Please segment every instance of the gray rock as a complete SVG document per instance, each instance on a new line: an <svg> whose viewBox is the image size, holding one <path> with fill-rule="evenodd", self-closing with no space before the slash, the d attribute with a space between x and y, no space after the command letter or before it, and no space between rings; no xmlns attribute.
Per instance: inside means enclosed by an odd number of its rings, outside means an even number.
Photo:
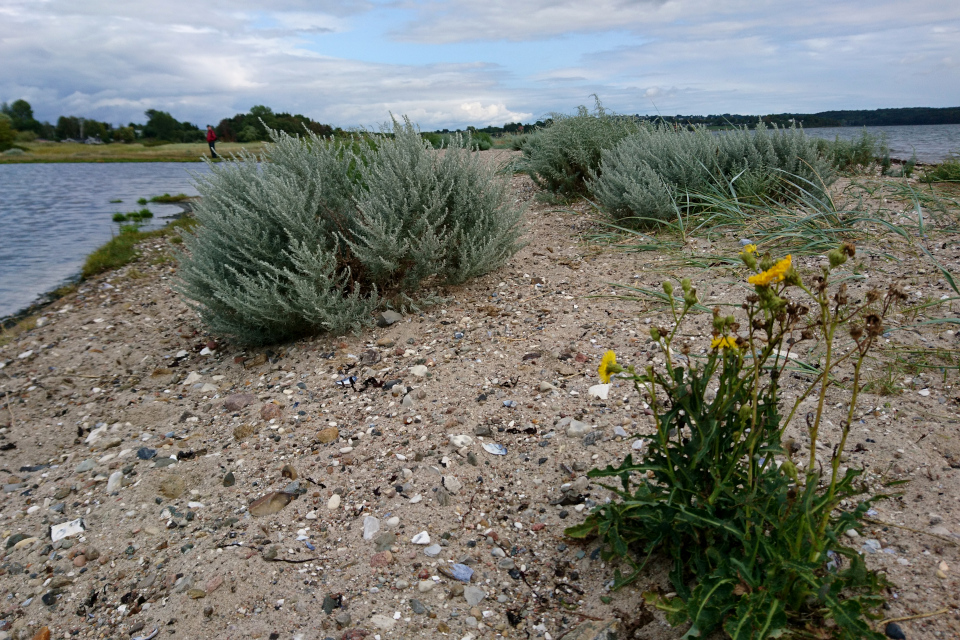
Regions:
<svg viewBox="0 0 960 640"><path fill-rule="evenodd" d="M593 428L592 426L583 422L572 419L566 429L566 434L570 437L581 437L591 432Z"/></svg>
<svg viewBox="0 0 960 640"><path fill-rule="evenodd" d="M376 537L374 541L375 547L378 552L389 550L396 544L396 536L394 533L386 532Z"/></svg>
<svg viewBox="0 0 960 640"><path fill-rule="evenodd" d="M479 587L469 585L464 587L463 595L468 605L473 606L478 604L486 597L486 593Z"/></svg>
<svg viewBox="0 0 960 640"><path fill-rule="evenodd" d="M411 599L409 603L412 609L415 614L426 614L427 610L423 603L416 599Z"/></svg>
<svg viewBox="0 0 960 640"><path fill-rule="evenodd" d="M378 327L386 327L403 320L403 316L395 311L387 310L378 315L377 320Z"/></svg>
<svg viewBox="0 0 960 640"><path fill-rule="evenodd" d="M590 446L595 444L602 439L602 432L598 430L589 433L583 437L583 442L584 446Z"/></svg>
<svg viewBox="0 0 960 640"><path fill-rule="evenodd" d="M498 568L505 570L510 570L515 568L515 563L513 559L509 558L505 558L500 560L498 564Z"/></svg>
<svg viewBox="0 0 960 640"><path fill-rule="evenodd" d="M424 549L424 553L429 557L436 557L441 553L442 549L440 545L435 543L429 546Z"/></svg>
<svg viewBox="0 0 960 640"><path fill-rule="evenodd" d="M334 617L335 622L342 627L346 627L350 625L352 621L351 614L343 610Z"/></svg>
<svg viewBox="0 0 960 640"><path fill-rule="evenodd" d="M463 487L462 483L456 476L450 475L446 475L442 477L442 483L445 489L452 494L457 494Z"/></svg>
<svg viewBox="0 0 960 640"><path fill-rule="evenodd" d="M376 517L366 516L363 520L363 539L368 540L372 540L376 534L380 529L380 522Z"/></svg>
<svg viewBox="0 0 960 640"><path fill-rule="evenodd" d="M492 431L489 425L479 425L475 427L474 432L476 436L488 437L492 435Z"/></svg>
<svg viewBox="0 0 960 640"><path fill-rule="evenodd" d="M87 459L80 463L75 469L75 473L83 473L92 470L96 465L95 461L91 459Z"/></svg>

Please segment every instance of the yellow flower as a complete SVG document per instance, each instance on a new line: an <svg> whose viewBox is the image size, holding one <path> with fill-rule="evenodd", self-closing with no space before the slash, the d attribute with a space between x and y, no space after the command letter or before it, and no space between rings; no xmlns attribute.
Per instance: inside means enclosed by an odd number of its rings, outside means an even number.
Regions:
<svg viewBox="0 0 960 640"><path fill-rule="evenodd" d="M742 252L748 254L756 252L757 248L758 247L754 244L749 244L744 247Z"/></svg>
<svg viewBox="0 0 960 640"><path fill-rule="evenodd" d="M778 262L771 268L748 278L748 283L759 286L766 286L772 283L783 281L787 272L791 268L792 260L792 256L788 255L783 259Z"/></svg>
<svg viewBox="0 0 960 640"><path fill-rule="evenodd" d="M603 356L598 369L599 377L604 384L608 384L612 375L622 370L617 364L615 352L609 349Z"/></svg>
<svg viewBox="0 0 960 640"><path fill-rule="evenodd" d="M711 345L711 349L722 348L724 349L729 348L737 348L736 338L732 336L720 336L722 337L717 337L712 340Z"/></svg>

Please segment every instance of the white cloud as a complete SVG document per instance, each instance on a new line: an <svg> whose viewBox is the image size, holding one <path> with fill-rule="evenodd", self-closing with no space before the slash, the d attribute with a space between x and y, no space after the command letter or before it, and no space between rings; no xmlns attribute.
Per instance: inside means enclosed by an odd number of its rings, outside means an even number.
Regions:
<svg viewBox="0 0 960 640"><path fill-rule="evenodd" d="M486 0L403 0L390 3L326 0L207 0L125 3L102 0L0 0L0 100L27 99L44 120L71 113L120 123L142 121L145 108L163 109L192 122L213 122L260 103L341 126L372 125L405 113L427 128L528 121L557 110L569 112L597 92L608 107L621 112L705 113L710 112L766 113L774 111L960 104L960 74L956 44L960 36L960 4L953 0L926 0L908 7L892 0L865 2L814 0L792 10L775 0ZM352 54L313 45L326 39L351 45ZM522 52L512 59L496 56L498 45Z"/></svg>

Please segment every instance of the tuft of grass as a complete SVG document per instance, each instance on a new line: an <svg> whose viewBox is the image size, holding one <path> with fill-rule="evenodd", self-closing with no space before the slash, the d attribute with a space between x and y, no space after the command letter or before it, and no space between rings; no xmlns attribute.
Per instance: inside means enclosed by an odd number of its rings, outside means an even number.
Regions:
<svg viewBox="0 0 960 640"><path fill-rule="evenodd" d="M163 195L151 197L149 201L156 203L175 203L187 200L191 198L189 195L182 193L175 195L171 195L165 192Z"/></svg>
<svg viewBox="0 0 960 640"><path fill-rule="evenodd" d="M37 316L28 316L18 320L10 327L0 325L0 346L5 346L11 342L20 335L35 328L37 320Z"/></svg>
<svg viewBox="0 0 960 640"><path fill-rule="evenodd" d="M137 200L138 205L139 204L142 205L146 205L148 202L149 201L145 198L142 197Z"/></svg>
<svg viewBox="0 0 960 640"><path fill-rule="evenodd" d="M181 218L170 223L163 228L149 231L141 231L136 224L125 224L120 227L120 233L88 256L81 271L81 278L86 279L107 271L117 269L136 260L140 256L136 246L145 240L162 237L174 236L181 229L188 232L197 224L193 218Z"/></svg>
<svg viewBox="0 0 960 640"><path fill-rule="evenodd" d="M113 199L108 202L112 203L122 203L122 199Z"/></svg>
<svg viewBox="0 0 960 640"><path fill-rule="evenodd" d="M952 159L931 167L925 170L923 174L919 179L922 182L928 183L941 182L960 182L960 159Z"/></svg>

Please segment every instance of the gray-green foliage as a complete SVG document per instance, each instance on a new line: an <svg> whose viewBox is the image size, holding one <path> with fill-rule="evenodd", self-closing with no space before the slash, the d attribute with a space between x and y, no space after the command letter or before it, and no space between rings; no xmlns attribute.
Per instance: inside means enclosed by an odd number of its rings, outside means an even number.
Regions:
<svg viewBox="0 0 960 640"><path fill-rule="evenodd" d="M678 130L663 125L644 127L612 148L603 151L601 167L589 180L588 187L606 212L616 221L634 226L677 217L678 207L696 203L696 196L716 189L717 185L742 197L776 198L799 189L821 195L824 188L836 179L830 163L818 154L815 141L796 128L770 130L761 125L754 131L740 129L715 135L704 129Z"/></svg>
<svg viewBox="0 0 960 640"><path fill-rule="evenodd" d="M200 224L195 234L185 236L178 288L213 332L255 345L322 331L340 332L365 326L384 295L412 294L429 278L438 283L456 283L498 267L519 248L521 212L511 204L507 184L495 175L495 169L464 148L462 140L441 153L434 152L410 122L394 123L392 136L378 135L373 145L349 145L310 134L302 139L273 131L272 142L259 157L244 152L236 161L212 165L208 177L197 178L201 199L194 212Z"/></svg>
<svg viewBox="0 0 960 640"><path fill-rule="evenodd" d="M593 113L584 106L580 106L575 116L552 114L552 124L528 136L522 145L523 157L518 169L529 174L537 185L562 197L571 198L588 193L586 180L600 169L602 150L613 148L623 139L639 130L639 126L632 118L613 115L606 112L598 100Z"/></svg>

